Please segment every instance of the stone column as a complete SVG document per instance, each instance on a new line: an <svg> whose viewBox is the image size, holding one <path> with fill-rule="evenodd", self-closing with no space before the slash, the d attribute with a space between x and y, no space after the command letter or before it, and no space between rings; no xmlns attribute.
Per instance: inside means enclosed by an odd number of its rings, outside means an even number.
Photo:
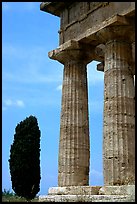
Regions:
<svg viewBox="0 0 137 204"><path fill-rule="evenodd" d="M106 45L105 57L104 78L104 139L103 145L104 171L104 181L105 185L115 185L134 184L135 178L135 142L135 97L134 82L131 64L132 59L131 44L123 41L111 40Z"/></svg>
<svg viewBox="0 0 137 204"><path fill-rule="evenodd" d="M74 40L71 40L61 45L58 49L54 50L49 53L49 57L52 59L57 60L63 64L64 64L64 73L62 93L62 107L61 114L60 135L59 148L58 171L58 186L83 186L89 184L89 176L90 154L89 126L88 107L88 98L87 75L87 65L93 58L95 54L94 48L87 48L88 46L85 47Z"/></svg>
<svg viewBox="0 0 137 204"><path fill-rule="evenodd" d="M64 74L62 94L62 104L61 119L60 132L59 155L58 178L58 186L79 186L88 185L89 179L89 160L90 156L89 131L88 106L88 101L87 78L87 69L86 65L84 61L79 59L79 54L77 55L76 50L71 50L66 54L70 54L74 57L70 57L64 64ZM65 59L65 55L64 58Z"/></svg>

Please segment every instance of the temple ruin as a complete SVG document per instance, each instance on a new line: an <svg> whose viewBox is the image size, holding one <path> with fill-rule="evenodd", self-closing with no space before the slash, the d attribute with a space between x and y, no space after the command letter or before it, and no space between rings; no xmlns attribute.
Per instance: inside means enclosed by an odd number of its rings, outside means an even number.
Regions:
<svg viewBox="0 0 137 204"><path fill-rule="evenodd" d="M112 201L117 202L134 201L135 175L135 87L134 83L135 67L135 2L44 2L40 4L40 9L53 15L60 17L59 46L48 53L50 59L56 60L64 65L64 69L62 95L62 101L60 131L59 156L58 163L58 187L49 188L49 195L40 199L40 201L76 201L74 202L83 201L95 202L100 201ZM88 106L87 73L87 64L94 60L98 61L97 70L104 72L104 98L103 133L103 166L104 186L89 186L89 168L90 152L89 119Z"/></svg>

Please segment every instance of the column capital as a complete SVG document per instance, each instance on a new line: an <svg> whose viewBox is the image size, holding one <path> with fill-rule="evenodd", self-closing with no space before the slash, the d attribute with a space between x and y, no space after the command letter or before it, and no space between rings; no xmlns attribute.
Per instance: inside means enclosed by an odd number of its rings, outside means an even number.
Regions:
<svg viewBox="0 0 137 204"><path fill-rule="evenodd" d="M120 25L112 25L104 28L97 32L96 36L101 43L105 44L110 41L113 40L125 41L131 43L135 42L135 26L133 22L129 25L130 24L124 25L126 24Z"/></svg>
<svg viewBox="0 0 137 204"><path fill-rule="evenodd" d="M80 43L77 41L73 40L69 40L61 45L56 49L49 52L48 55L50 59L56 60L63 64L71 60L74 61L74 60L81 61L86 64L90 63L91 61L95 59L95 54L96 56L98 52L101 52L101 49L94 46L88 45L89 44ZM98 55L99 62L100 61L102 61L104 56L101 55L101 56Z"/></svg>

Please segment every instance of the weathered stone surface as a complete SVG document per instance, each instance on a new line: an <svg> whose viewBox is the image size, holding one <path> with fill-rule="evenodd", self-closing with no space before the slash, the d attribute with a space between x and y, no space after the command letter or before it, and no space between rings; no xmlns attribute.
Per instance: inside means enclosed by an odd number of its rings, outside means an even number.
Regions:
<svg viewBox="0 0 137 204"><path fill-rule="evenodd" d="M104 181L105 185L117 185L134 184L135 180L135 93L134 80L132 72L132 56L131 47L129 43L115 40L111 40L106 45L105 59L104 76L104 125L103 150L104 172Z"/></svg>
<svg viewBox="0 0 137 204"><path fill-rule="evenodd" d="M97 66L97 70L100 71L104 71L104 63L99 63Z"/></svg>
<svg viewBox="0 0 137 204"><path fill-rule="evenodd" d="M79 54L75 51L71 50L70 51L73 56L73 61L65 61L64 72L63 84L62 95L62 104L61 119L60 132L59 155L58 178L58 186L68 186L77 185L79 186L88 185L89 179L89 160L90 156L89 139L89 131L88 108L88 102L87 79L87 69L85 63L80 60L77 55ZM75 57L76 54L76 59Z"/></svg>
<svg viewBox="0 0 137 204"><path fill-rule="evenodd" d="M99 190L99 194L102 195L132 195L130 196L135 197L135 185L122 185L120 186L102 186Z"/></svg>
<svg viewBox="0 0 137 204"><path fill-rule="evenodd" d="M49 188L48 195L98 195L99 193L99 189L100 191L101 186L70 186L68 187L55 187Z"/></svg>
<svg viewBox="0 0 137 204"><path fill-rule="evenodd" d="M49 52L48 55L51 59L57 60L61 63L64 64L69 61L81 61L86 64L90 62L94 59L96 54L95 49L95 47L90 46L82 46L84 45L74 40L69 40L69 41L61 45L56 49ZM102 52L100 48L96 48L96 51ZM98 58L101 60L102 58L102 56Z"/></svg>
<svg viewBox="0 0 137 204"><path fill-rule="evenodd" d="M121 186L102 186L104 187L98 186L79 186L59 187L54 187L50 188L47 196L40 196L39 198L39 202L134 202L135 200L135 185L123 185Z"/></svg>
<svg viewBox="0 0 137 204"><path fill-rule="evenodd" d="M135 198L128 195L49 195L47 196L40 196L39 198L39 202L135 202Z"/></svg>

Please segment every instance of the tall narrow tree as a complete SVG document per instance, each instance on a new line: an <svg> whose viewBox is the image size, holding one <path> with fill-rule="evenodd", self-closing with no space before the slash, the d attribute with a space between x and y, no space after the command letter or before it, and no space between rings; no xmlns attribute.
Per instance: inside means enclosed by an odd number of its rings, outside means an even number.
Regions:
<svg viewBox="0 0 137 204"><path fill-rule="evenodd" d="M14 140L12 146L11 144L10 155L9 163L11 178L12 184L12 188L17 195L23 197L24 197L28 200L30 200L34 198L39 191L40 189L40 178L41 180L40 171L40 135L41 135L36 117L32 116L29 116L18 124L17 125L15 129Z"/></svg>

